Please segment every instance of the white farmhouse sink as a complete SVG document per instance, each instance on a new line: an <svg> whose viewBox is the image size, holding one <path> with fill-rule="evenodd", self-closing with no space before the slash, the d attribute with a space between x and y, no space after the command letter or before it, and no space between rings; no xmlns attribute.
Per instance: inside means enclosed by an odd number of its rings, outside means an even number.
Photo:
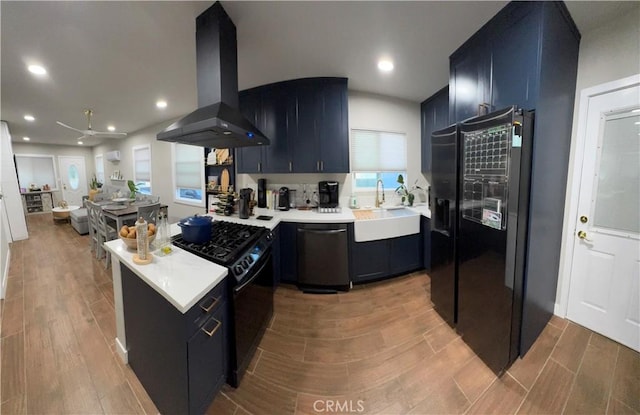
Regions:
<svg viewBox="0 0 640 415"><path fill-rule="evenodd" d="M384 209L358 210L353 211L356 218L354 225L354 236L356 242L362 242L392 238L419 233L420 229L420 214L404 208Z"/></svg>

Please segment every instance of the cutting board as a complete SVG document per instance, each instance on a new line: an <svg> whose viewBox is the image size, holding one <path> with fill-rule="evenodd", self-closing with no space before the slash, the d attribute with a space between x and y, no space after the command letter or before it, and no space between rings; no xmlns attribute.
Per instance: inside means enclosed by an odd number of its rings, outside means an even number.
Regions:
<svg viewBox="0 0 640 415"><path fill-rule="evenodd" d="M228 190L230 179L229 173L228 169L225 168L221 173L220 184L220 190L223 192L227 192Z"/></svg>
<svg viewBox="0 0 640 415"><path fill-rule="evenodd" d="M221 164L227 164L229 161L229 149L216 149L216 154L218 163Z"/></svg>

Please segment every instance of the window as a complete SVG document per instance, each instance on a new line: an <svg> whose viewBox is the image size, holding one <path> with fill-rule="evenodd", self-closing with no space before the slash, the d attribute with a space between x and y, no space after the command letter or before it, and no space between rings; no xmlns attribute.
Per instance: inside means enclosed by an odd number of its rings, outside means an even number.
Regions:
<svg viewBox="0 0 640 415"><path fill-rule="evenodd" d="M137 187L139 193L150 195L151 193L151 149L150 145L145 145L141 146L133 146L133 163L134 161L133 170L133 180Z"/></svg>
<svg viewBox="0 0 640 415"><path fill-rule="evenodd" d="M22 154L15 154L16 167L18 174L18 178L21 190L26 191L32 184L36 188L41 189L46 183L53 190L57 190L57 177L54 162L54 156L50 155Z"/></svg>
<svg viewBox="0 0 640 415"><path fill-rule="evenodd" d="M202 147L173 143L172 148L173 182L174 182L174 201L200 206L204 206L204 152Z"/></svg>
<svg viewBox="0 0 640 415"><path fill-rule="evenodd" d="M383 181L384 187L388 189L394 189L398 186L397 181L398 174L402 174L406 182L407 148L406 137L405 133L398 133L353 129L351 136L351 167L353 174L353 189L357 191L373 191L379 179Z"/></svg>
<svg viewBox="0 0 640 415"><path fill-rule="evenodd" d="M97 181L104 184L105 183L104 170L104 158L102 154L99 154L95 156L95 172Z"/></svg>

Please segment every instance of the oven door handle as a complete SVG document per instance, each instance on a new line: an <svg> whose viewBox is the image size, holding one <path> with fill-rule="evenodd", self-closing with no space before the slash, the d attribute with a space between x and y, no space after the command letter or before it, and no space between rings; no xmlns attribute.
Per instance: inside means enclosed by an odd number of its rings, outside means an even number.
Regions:
<svg viewBox="0 0 640 415"><path fill-rule="evenodd" d="M250 279L246 281L241 285L234 288L234 294L235 294L239 293L242 289L256 279L257 277L264 269L269 262L268 259L267 261L266 259L257 272L254 273L254 274Z"/></svg>

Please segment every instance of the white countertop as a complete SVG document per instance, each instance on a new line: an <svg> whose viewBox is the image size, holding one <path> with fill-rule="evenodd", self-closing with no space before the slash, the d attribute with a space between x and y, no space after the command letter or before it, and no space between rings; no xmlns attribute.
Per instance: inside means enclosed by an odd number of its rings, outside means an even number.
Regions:
<svg viewBox="0 0 640 415"><path fill-rule="evenodd" d="M318 223L351 223L356 220L351 208L342 208L342 213L319 213L315 210L303 210L291 209L287 211L281 211L262 208L254 208L254 215L247 219L240 219L237 215L225 216L213 214L208 214L216 220L226 221L264 227L272 230L281 222ZM421 206L418 205L408 208L417 213L430 219L431 212L426 205ZM255 219L258 215L270 216L274 217L268 221L259 220Z"/></svg>
<svg viewBox="0 0 640 415"><path fill-rule="evenodd" d="M187 252L173 245L173 252L166 256L155 255L158 251L153 252L154 256L152 262L147 265L139 265L134 263L132 258L135 251L129 250L121 240L117 239L105 243L105 247L124 264L173 305L181 312L185 313L208 292L224 279L228 272L227 268L214 263ZM180 227L172 224L171 229L172 234L179 232Z"/></svg>

